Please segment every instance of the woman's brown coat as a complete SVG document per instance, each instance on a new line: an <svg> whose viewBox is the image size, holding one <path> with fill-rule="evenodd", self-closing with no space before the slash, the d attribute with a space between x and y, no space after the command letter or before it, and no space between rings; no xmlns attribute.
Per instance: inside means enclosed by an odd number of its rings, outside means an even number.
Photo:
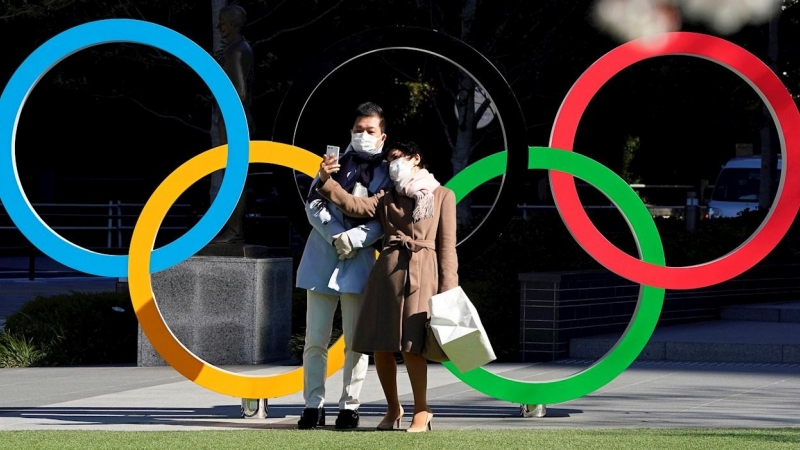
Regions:
<svg viewBox="0 0 800 450"><path fill-rule="evenodd" d="M370 197L355 197L349 194L334 180L329 179L317 189L320 194L332 201L346 214L355 217L379 217L384 229L383 248L366 284L361 310L356 328L352 350L363 353L384 352L404 352L421 353L426 333L425 323L430 316L428 300L434 295L458 286L458 263L456 251L456 205L454 192L441 185L433 191L435 198L434 217L412 222L414 199L401 194L393 188Z"/></svg>

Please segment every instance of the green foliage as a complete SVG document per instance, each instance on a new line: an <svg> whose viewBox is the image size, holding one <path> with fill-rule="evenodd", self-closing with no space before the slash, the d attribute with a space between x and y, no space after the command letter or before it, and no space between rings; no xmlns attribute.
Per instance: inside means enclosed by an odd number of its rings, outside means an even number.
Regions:
<svg viewBox="0 0 800 450"><path fill-rule="evenodd" d="M37 366L46 355L44 352L39 349L33 344L32 340L23 336L15 336L3 330L0 334L0 368L17 368Z"/></svg>
<svg viewBox="0 0 800 450"><path fill-rule="evenodd" d="M622 151L622 161L621 178L630 184L642 183L642 180L638 173L637 162L637 153L641 147L641 140L639 136L631 136L626 136ZM649 199L640 191L637 192L644 203L649 203Z"/></svg>
<svg viewBox="0 0 800 450"><path fill-rule="evenodd" d="M402 81L395 77L395 84L406 88L408 92L408 100L399 115L399 120L404 123L413 118L417 118L421 113L421 106L430 101L435 89L433 85L429 82L424 80L420 68L417 68L417 79Z"/></svg>
<svg viewBox="0 0 800 450"><path fill-rule="evenodd" d="M72 294L47 297L38 297L24 305L22 309L7 318L6 332L18 340L25 340L28 346L33 346L43 352L44 356L36 360L36 365L53 366L130 363L136 361L137 341L137 320L128 294L108 293L85 293L73 292Z"/></svg>

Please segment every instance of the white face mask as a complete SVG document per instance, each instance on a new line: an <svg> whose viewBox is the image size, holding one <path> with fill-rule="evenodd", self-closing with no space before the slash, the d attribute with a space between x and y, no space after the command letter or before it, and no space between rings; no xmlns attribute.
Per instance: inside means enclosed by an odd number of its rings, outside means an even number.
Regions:
<svg viewBox="0 0 800 450"><path fill-rule="evenodd" d="M406 159L401 157L392 161L389 166L389 174L392 181L396 183L406 178L411 175L414 167L413 161L406 160Z"/></svg>
<svg viewBox="0 0 800 450"><path fill-rule="evenodd" d="M354 150L360 152L371 154L376 154L380 151L377 146L378 139L370 135L366 132L360 133L351 133L351 144Z"/></svg>

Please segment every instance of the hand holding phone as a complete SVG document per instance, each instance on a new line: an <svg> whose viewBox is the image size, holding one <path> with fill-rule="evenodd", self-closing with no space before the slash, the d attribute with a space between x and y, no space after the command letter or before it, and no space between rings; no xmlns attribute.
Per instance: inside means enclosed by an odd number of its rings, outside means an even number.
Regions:
<svg viewBox="0 0 800 450"><path fill-rule="evenodd" d="M340 147L336 146L328 145L327 148L326 155L334 155L338 162Z"/></svg>
<svg viewBox="0 0 800 450"><path fill-rule="evenodd" d="M325 182L330 176L330 175L339 171L339 166L338 162L339 154L339 147L328 145L325 156L320 164L320 171L319 173L320 181Z"/></svg>
<svg viewBox="0 0 800 450"><path fill-rule="evenodd" d="M326 156L331 156L331 155L336 159L334 160L338 163L340 147L336 146L328 145L327 147ZM338 168L332 172L338 172Z"/></svg>

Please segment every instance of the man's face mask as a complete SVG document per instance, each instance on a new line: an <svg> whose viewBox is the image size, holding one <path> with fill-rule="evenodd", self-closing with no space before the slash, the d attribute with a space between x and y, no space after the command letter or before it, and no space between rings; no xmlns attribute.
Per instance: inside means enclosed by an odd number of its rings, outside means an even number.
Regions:
<svg viewBox="0 0 800 450"><path fill-rule="evenodd" d="M366 132L360 133L352 133L351 138L351 144L354 150L360 152L371 154L375 154L379 151L377 147L378 138L371 135Z"/></svg>

